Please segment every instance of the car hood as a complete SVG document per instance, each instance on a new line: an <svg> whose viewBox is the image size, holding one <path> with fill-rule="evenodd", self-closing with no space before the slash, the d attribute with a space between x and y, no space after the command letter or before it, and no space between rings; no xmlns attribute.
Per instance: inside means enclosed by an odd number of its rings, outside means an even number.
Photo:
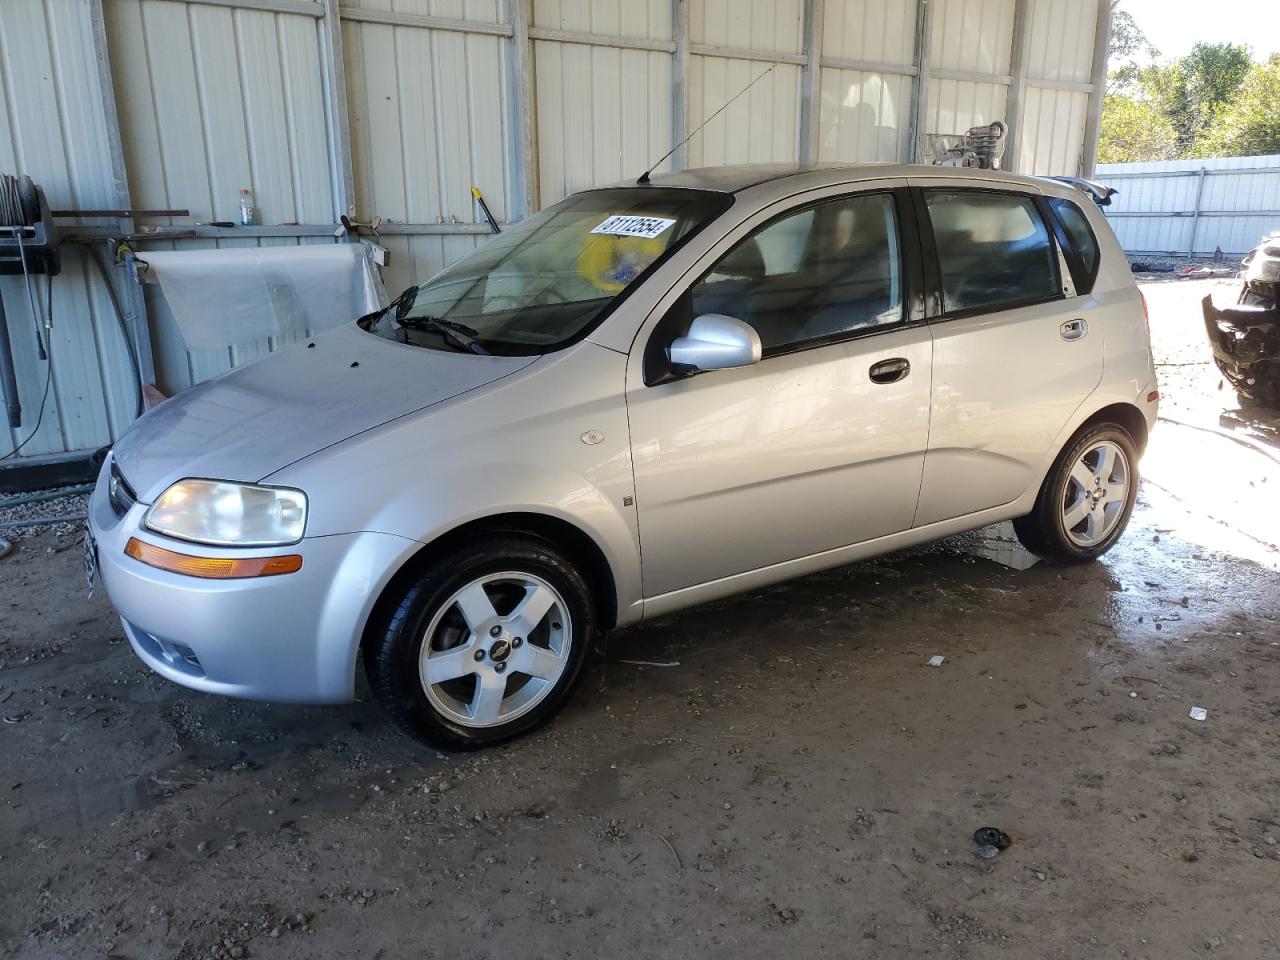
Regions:
<svg viewBox="0 0 1280 960"><path fill-rule="evenodd" d="M255 482L308 455L400 417L503 378L531 364L537 357L499 357L447 352L395 343L347 325L198 385L166 401L142 417L113 447L113 459L140 500L149 504L170 484L185 476Z"/></svg>

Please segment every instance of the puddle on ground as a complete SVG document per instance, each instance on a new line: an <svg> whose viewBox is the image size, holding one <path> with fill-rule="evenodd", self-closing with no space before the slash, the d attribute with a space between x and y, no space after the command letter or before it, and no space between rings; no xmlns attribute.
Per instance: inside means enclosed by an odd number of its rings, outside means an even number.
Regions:
<svg viewBox="0 0 1280 960"><path fill-rule="evenodd" d="M986 560L1015 571L1025 571L1036 565L1041 559L1026 549L1017 539L1012 522L1003 522L975 530L962 533L905 550L902 556L947 554Z"/></svg>
<svg viewBox="0 0 1280 960"><path fill-rule="evenodd" d="M1275 446L1280 444L1280 412L1263 408L1252 408L1226 411L1218 417L1221 426L1254 440Z"/></svg>
<svg viewBox="0 0 1280 960"><path fill-rule="evenodd" d="M943 540L937 545L943 548L989 560L1007 568L1017 571L1027 570L1039 562L1040 558L1026 549L1018 540L1011 522L1003 522Z"/></svg>
<svg viewBox="0 0 1280 960"><path fill-rule="evenodd" d="M1142 492L1153 500L1157 526L1189 543L1275 569L1280 566L1280 512L1275 508L1280 492L1280 465L1257 451L1217 435L1173 424L1162 424L1152 437L1142 461Z"/></svg>

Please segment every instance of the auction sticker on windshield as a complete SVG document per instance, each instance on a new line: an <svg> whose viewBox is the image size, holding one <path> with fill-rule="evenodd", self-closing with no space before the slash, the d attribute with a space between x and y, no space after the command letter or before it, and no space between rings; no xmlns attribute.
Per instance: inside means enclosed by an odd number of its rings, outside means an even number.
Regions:
<svg viewBox="0 0 1280 960"><path fill-rule="evenodd" d="M605 234L617 236L626 236L650 239L656 238L676 223L676 219L627 215L613 215L591 230L591 234Z"/></svg>

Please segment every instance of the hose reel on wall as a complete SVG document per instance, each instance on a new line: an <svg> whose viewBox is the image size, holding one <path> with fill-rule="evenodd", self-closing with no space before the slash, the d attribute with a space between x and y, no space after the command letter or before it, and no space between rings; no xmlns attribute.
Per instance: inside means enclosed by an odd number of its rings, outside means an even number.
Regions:
<svg viewBox="0 0 1280 960"><path fill-rule="evenodd" d="M35 335L40 356L48 361L46 345L40 330L40 315L31 279L36 273L51 278L60 272L61 260L58 248L58 234L43 190L28 177L0 174L0 276L23 276L36 328ZM5 407L8 426L14 430L21 426L22 416L13 357L11 335L3 301L0 296L0 391Z"/></svg>

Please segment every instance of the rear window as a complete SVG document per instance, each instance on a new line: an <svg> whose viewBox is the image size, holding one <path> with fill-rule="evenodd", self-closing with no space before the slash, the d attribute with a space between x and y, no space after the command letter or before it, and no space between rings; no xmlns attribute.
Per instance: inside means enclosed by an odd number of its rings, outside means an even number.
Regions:
<svg viewBox="0 0 1280 960"><path fill-rule="evenodd" d="M1048 202L1051 209L1062 225L1066 235L1065 252L1077 293L1086 294L1090 292L1098 272L1100 261L1100 253L1096 238L1085 214L1076 203L1062 198L1050 197Z"/></svg>
<svg viewBox="0 0 1280 960"><path fill-rule="evenodd" d="M950 313L983 309L991 310L1050 299L1060 295L1056 250L1032 197L987 191L926 190L926 203L937 244L945 311Z"/></svg>

